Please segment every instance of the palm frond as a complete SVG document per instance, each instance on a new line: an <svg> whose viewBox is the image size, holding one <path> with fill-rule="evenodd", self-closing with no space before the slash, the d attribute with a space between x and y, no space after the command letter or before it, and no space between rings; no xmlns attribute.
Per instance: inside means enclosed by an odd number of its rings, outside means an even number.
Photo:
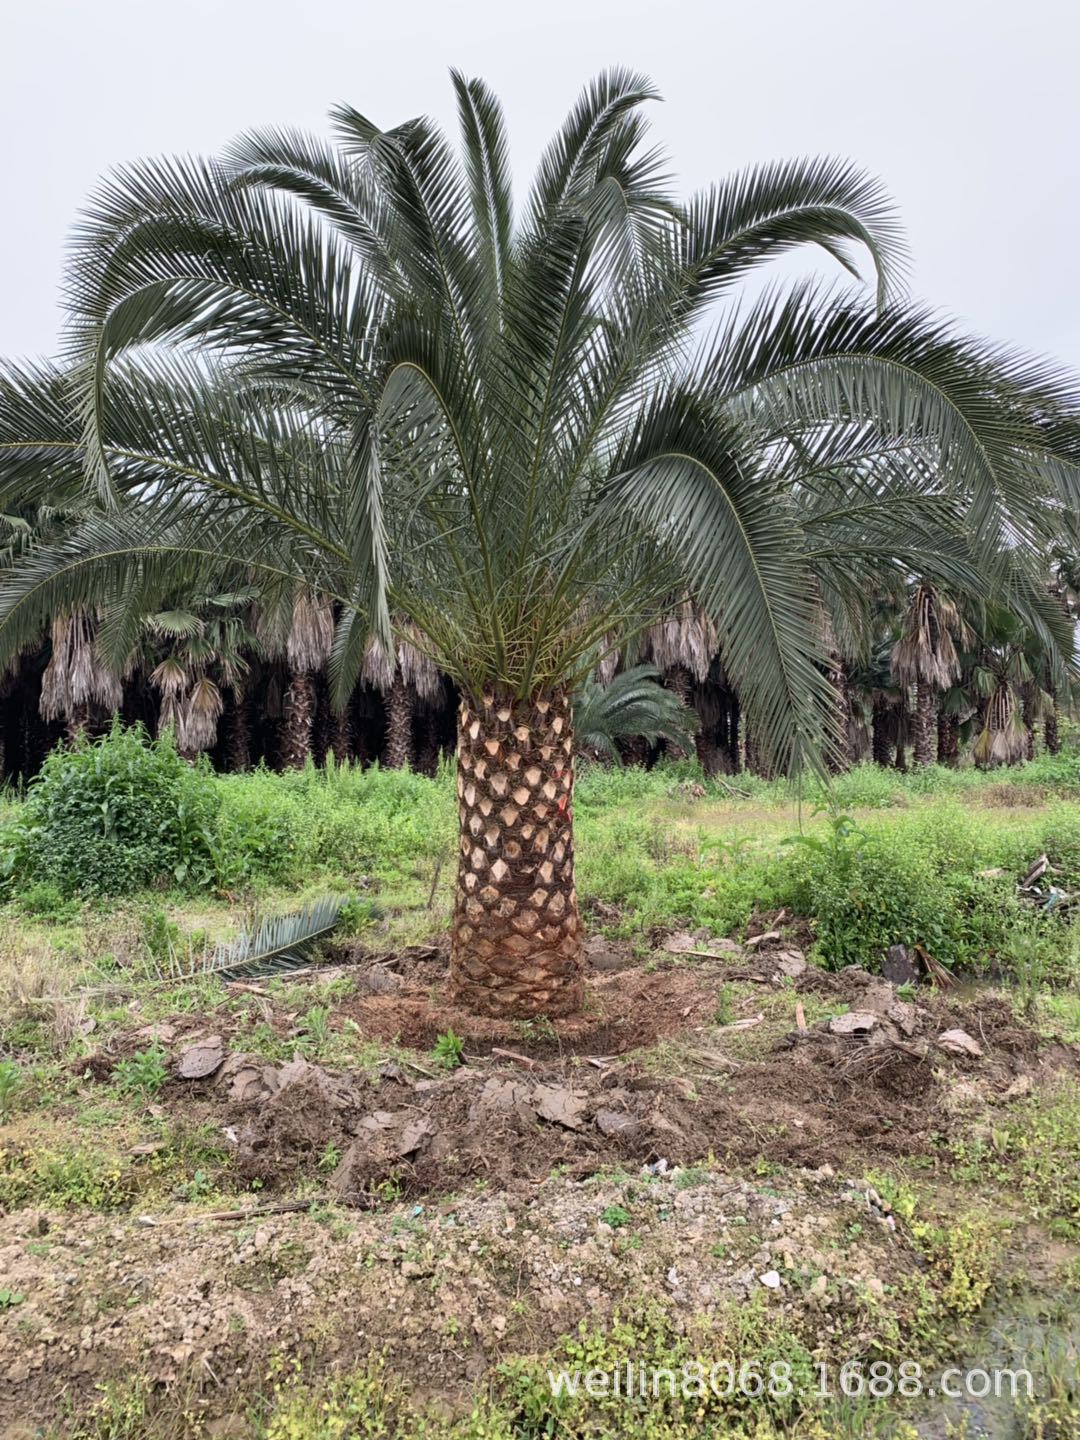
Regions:
<svg viewBox="0 0 1080 1440"><path fill-rule="evenodd" d="M243 933L236 940L218 945L207 957L201 969L203 973L231 979L291 973L311 964L313 950L337 928L344 902L340 897L328 896L299 911L267 919L253 931Z"/></svg>
<svg viewBox="0 0 1080 1440"><path fill-rule="evenodd" d="M616 741L642 735L651 745L662 739L684 750L691 750L697 717L684 706L677 696L659 683L659 673L654 666L642 664L621 672L605 685L589 679L574 700L574 724L578 748L621 762Z"/></svg>

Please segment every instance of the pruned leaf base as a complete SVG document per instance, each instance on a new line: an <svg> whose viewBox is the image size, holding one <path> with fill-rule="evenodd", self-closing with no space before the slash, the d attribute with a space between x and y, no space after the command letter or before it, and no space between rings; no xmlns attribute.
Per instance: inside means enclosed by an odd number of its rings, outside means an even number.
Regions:
<svg viewBox="0 0 1080 1440"><path fill-rule="evenodd" d="M568 695L553 692L524 702L489 695L477 703L466 698L459 709L457 782L461 839L452 936L452 983L457 1001L481 1013L499 1016L561 1016L578 1009L582 1001L582 936L574 881L572 712Z"/></svg>

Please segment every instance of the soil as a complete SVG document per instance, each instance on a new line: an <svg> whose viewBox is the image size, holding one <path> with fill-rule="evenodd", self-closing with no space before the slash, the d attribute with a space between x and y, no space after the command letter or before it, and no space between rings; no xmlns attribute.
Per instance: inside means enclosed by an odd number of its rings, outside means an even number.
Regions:
<svg viewBox="0 0 1080 1440"><path fill-rule="evenodd" d="M154 1028L178 1062L184 1051L218 1041L223 1061L204 1080L171 1079L160 1097L166 1108L218 1126L236 1147L232 1175L271 1194L313 1177L329 1147L344 1156L330 1189L349 1204L365 1206L393 1187L413 1197L444 1193L479 1179L510 1190L536 1184L557 1165L578 1179L612 1164L691 1164L710 1153L733 1163L767 1159L783 1166L841 1165L852 1153L901 1156L925 1151L928 1131L947 1136L963 1121L965 1095L980 1102L1018 1093L1040 1072L1080 1070L1074 1051L1048 1042L1017 1019L1007 1000L988 994L966 1002L926 989L917 1003L899 1001L890 983L853 968L832 975L806 965L787 939L768 941L713 961L660 952L645 963L605 942L592 948L585 1008L574 1018L523 1024L476 1017L444 1000L447 953L440 947L415 947L389 955L343 954L357 991L339 1004L331 1025L355 1027L362 1038L401 1046L405 1057L370 1071L332 1071L296 1056L277 1066L229 1048L229 1016L179 1015ZM764 999L781 989L832 1002L870 1027L843 1034L844 1019L763 1037L745 1057L746 1024L716 1027L718 991L734 978L756 982ZM450 1031L463 1039L465 1065L447 1073L430 1059L436 1037ZM936 1039L952 1029L968 1034L978 1055L946 1050ZM269 1020L278 1034L296 1034L294 1014L280 1013L263 997ZM100 1054L83 1067L95 1081L109 1077L111 1057ZM147 1043L144 1026L118 1042L119 1053Z"/></svg>
<svg viewBox="0 0 1080 1440"><path fill-rule="evenodd" d="M540 1350L584 1318L596 1322L650 1292L695 1314L756 1291L780 1244L808 1257L809 1273L825 1269L823 1234L868 1201L844 1175L911 1154L937 1165L932 1138L954 1135L991 1104L1009 1104L1045 1079L1080 1073L1077 1050L1039 1038L999 996L959 999L927 989L905 1002L888 983L854 968L831 975L807 966L788 932L739 947L702 937L672 937L645 959L606 939L590 942L586 1003L578 1017L527 1025L474 1018L445 1000L447 951L436 945L371 956L355 946L333 956L356 988L332 1013L330 1028L400 1047L376 1069L334 1069L303 1057L271 1065L235 1044L241 1019L222 1009L133 1027L80 1067L88 1086L108 1080L117 1059L159 1038L170 1056L171 1077L156 1099L167 1114L214 1126L233 1150L227 1179L257 1192L236 1197L239 1211L301 1194L345 1207L347 1234L300 1213L214 1221L183 1207L148 1217L16 1213L0 1218L0 1274L20 1294L19 1329L0 1324L0 1436L54 1416L61 1395L83 1399L101 1376L122 1374L135 1355L154 1381L236 1392L264 1377L266 1357L278 1350L344 1363L382 1345L398 1373L423 1375L439 1395L463 1393L503 1354ZM827 1303L846 1304L865 1284L918 1265L897 1227L880 1224L827 1268L843 1267ZM622 1253L600 1218L608 1201L626 1197L624 1176L640 1177L646 1246ZM718 998L734 978L749 982L763 1016L717 1025ZM260 983L243 982L278 1037L298 1035L297 1016ZM431 1045L450 1029L463 1038L465 1064L449 1072L432 1062ZM833 1016L793 1030L767 1016L791 1013L791 996ZM203 1078L178 1077L196 1046ZM807 1304L783 1282L777 1305ZM756 936L772 935L776 917L764 917ZM965 1037L946 1049L938 1038L952 1030ZM768 1173L767 1188L744 1176Z"/></svg>

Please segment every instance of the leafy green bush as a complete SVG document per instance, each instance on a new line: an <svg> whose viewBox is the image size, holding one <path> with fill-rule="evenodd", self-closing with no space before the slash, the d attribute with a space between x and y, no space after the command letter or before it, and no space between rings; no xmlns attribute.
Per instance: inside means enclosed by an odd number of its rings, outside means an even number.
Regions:
<svg viewBox="0 0 1080 1440"><path fill-rule="evenodd" d="M208 768L189 765L177 755L170 735L152 742L142 727L124 728L116 723L108 734L95 742L53 750L31 787L14 832L12 871L16 884L33 887L36 881L53 886L59 895L116 895L163 883L189 888L204 886L214 880L214 831L219 803L216 782Z"/></svg>

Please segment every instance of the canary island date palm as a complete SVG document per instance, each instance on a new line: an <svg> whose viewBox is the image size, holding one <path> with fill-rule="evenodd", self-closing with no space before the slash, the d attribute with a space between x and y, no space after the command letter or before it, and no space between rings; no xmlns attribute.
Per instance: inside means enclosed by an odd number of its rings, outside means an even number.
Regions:
<svg viewBox="0 0 1080 1440"><path fill-rule="evenodd" d="M588 87L544 153L529 193L515 206L503 112L485 84L454 75L461 147L423 118L385 131L347 105L333 111L334 143L283 130L245 134L219 158L142 162L111 174L88 207L73 241L65 365L8 371L0 411L0 498L78 472L100 510L61 542L23 557L0 598L0 647L11 654L63 603L103 607L98 644L121 658L132 640L132 599L231 562L239 581L290 592L299 581L334 605L333 686L339 704L357 680L372 637L390 651L394 624L458 685L460 854L452 932L452 980L462 1001L490 1014L565 1014L581 1001L582 933L574 877L573 694L604 649L642 633L690 594L713 629L758 745L777 769L819 763L836 717L821 617L884 563L947 585L993 584L1003 547L1037 550L1049 522L1079 494L1073 385L1051 367L969 341L899 299L904 256L895 216L879 184L843 161L810 159L753 168L682 202L645 137L649 81L615 70ZM736 285L756 265L806 244L853 272L860 255L874 278L871 289L789 286L740 309Z"/></svg>

